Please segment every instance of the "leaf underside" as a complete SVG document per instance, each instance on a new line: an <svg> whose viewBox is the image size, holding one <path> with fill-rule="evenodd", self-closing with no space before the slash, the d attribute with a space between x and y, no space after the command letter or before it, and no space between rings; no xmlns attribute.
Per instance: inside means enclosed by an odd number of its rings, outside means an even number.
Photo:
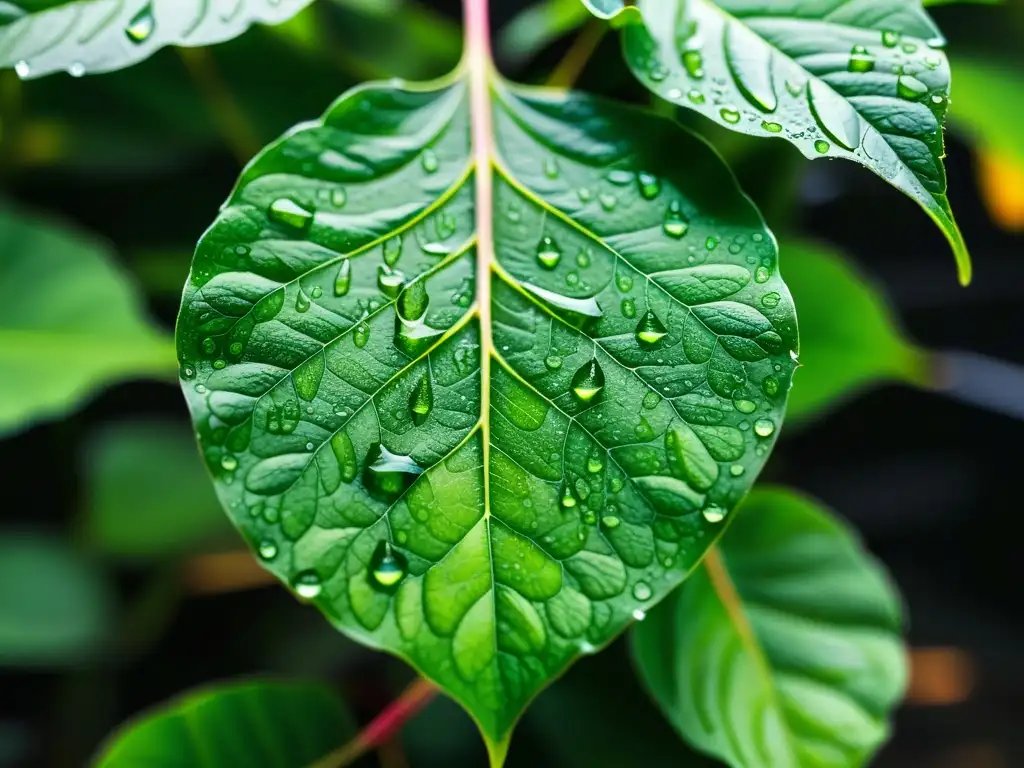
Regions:
<svg viewBox="0 0 1024 768"><path fill-rule="evenodd" d="M840 157L863 164L919 203L940 228L953 246L962 282L970 281L970 257L948 202L942 129L949 103L950 72L940 32L917 0L823 0L781 0L769 3L752 0L640 0L629 15L644 21L626 26L623 36L625 58L640 82L662 98L698 112L726 128L753 136L785 138L809 158ZM588 0L593 13L606 18L625 12L622 2Z"/></svg>
<svg viewBox="0 0 1024 768"><path fill-rule="evenodd" d="M633 632L634 652L641 678L665 713L689 743L737 768L818 766L836 768L862 765L888 736L888 715L902 697L908 673L900 635L902 620L899 599L882 568L862 550L853 532L810 500L780 488L755 490L744 502L716 550L679 590L667 599Z"/></svg>
<svg viewBox="0 0 1024 768"><path fill-rule="evenodd" d="M0 6L0 67L15 67L21 77L29 79L65 70L75 76L121 69L143 60L164 46L204 46L226 41L238 36L254 23L275 24L286 21L313 0L16 0Z"/></svg>
<svg viewBox="0 0 1024 768"><path fill-rule="evenodd" d="M476 211L466 82L460 77L432 87L371 84L344 95L320 121L299 126L255 159L198 247L177 327L181 376L205 457L225 508L266 566L349 636L402 657L466 706L498 755L528 700L580 655L595 651L682 581L718 534L721 519L749 489L777 436L795 363L796 321L790 297L779 275L775 240L712 149L668 120L579 94L492 86L494 210ZM477 222L492 226L496 252L484 274L477 274ZM489 301L494 327L480 329L478 306Z"/></svg>

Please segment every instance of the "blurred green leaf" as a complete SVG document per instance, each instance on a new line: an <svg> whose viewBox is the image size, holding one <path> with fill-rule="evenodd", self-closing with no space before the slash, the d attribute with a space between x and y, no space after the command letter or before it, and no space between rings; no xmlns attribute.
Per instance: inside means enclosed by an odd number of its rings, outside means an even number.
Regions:
<svg viewBox="0 0 1024 768"><path fill-rule="evenodd" d="M863 388L889 381L896 381L923 386L928 385L930 373L927 354L906 340L882 293L854 268L850 261L830 247L810 241L783 241L780 248L782 271L791 290L799 314L801 367L795 375L787 410L789 424L815 416Z"/></svg>
<svg viewBox="0 0 1024 768"><path fill-rule="evenodd" d="M559 38L580 27L589 17L588 10L580 0L543 0L527 7L511 20L499 33L497 48L501 59L514 67L528 60Z"/></svg>
<svg viewBox="0 0 1024 768"><path fill-rule="evenodd" d="M633 629L634 651L641 678L669 719L689 743L737 768L812 766L819 768L851 768L861 765L888 736L890 711L902 697L908 673L901 637L900 599L881 566L862 550L854 532L813 501L781 488L754 491L736 512L737 518L691 579Z"/></svg>
<svg viewBox="0 0 1024 768"><path fill-rule="evenodd" d="M141 768L148 766L172 768L304 768L346 742L355 732L354 724L343 702L329 687L314 683L264 681L215 685L188 693L127 723L112 735L94 762L95 768Z"/></svg>
<svg viewBox="0 0 1024 768"><path fill-rule="evenodd" d="M7 533L0 535L0 666L54 667L80 664L92 658L104 645L113 616L113 598L102 571L90 561L72 550L63 542L43 536Z"/></svg>
<svg viewBox="0 0 1024 768"><path fill-rule="evenodd" d="M159 558L183 554L220 540L238 540L213 491L209 476L197 453L194 435L186 427L165 422L129 422L109 426L86 442L83 458L87 480L87 510L83 533L88 543L103 554L129 558Z"/></svg>
<svg viewBox="0 0 1024 768"><path fill-rule="evenodd" d="M1021 105L1024 101L1024 82L1019 65L1006 61L975 56L958 58L954 62L955 90L951 104L950 116L953 127L965 133L984 149L1006 154L1024 164L1024 133L1020 128Z"/></svg>
<svg viewBox="0 0 1024 768"><path fill-rule="evenodd" d="M930 7L957 4L971 4L994 5L1001 5L1005 0L923 0L923 5L926 7Z"/></svg>
<svg viewBox="0 0 1024 768"><path fill-rule="evenodd" d="M203 46L223 42L239 36L253 23L272 24L283 22L309 4L312 0L239 0L231 10L194 0L171 3L148 0L14 0L0 5L0 67L13 67L23 80L65 70L76 78L87 73L109 72L135 64L166 45Z"/></svg>
<svg viewBox="0 0 1024 768"><path fill-rule="evenodd" d="M0 347L0 434L22 428L36 420L54 417L73 409L100 387L125 379L140 377L172 378L176 372L172 339L146 319L133 286L112 262L104 244L64 227L0 208Z"/></svg>

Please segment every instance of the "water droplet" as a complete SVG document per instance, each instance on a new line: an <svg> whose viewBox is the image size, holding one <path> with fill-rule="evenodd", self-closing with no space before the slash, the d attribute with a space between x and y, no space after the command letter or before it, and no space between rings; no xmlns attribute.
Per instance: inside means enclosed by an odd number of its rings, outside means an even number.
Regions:
<svg viewBox="0 0 1024 768"><path fill-rule="evenodd" d="M377 282L379 290L390 299L396 299L405 283L405 275L401 271L392 269L385 264L380 264L378 268Z"/></svg>
<svg viewBox="0 0 1024 768"><path fill-rule="evenodd" d="M335 187L330 192L329 198L332 205L336 208L343 208L347 201L347 194L343 187Z"/></svg>
<svg viewBox="0 0 1024 768"><path fill-rule="evenodd" d="M639 622L644 620L646 617L646 613L644 610L637 608L632 612L632 616L634 620Z"/></svg>
<svg viewBox="0 0 1024 768"><path fill-rule="evenodd" d="M301 286L300 286L297 293L295 303L295 308L297 312L302 313L307 312L311 305L310 299L303 290Z"/></svg>
<svg viewBox="0 0 1024 768"><path fill-rule="evenodd" d="M850 57L848 63L848 71L856 73L864 73L872 71L875 67L876 61L874 56L870 54L864 46L860 45L854 45L851 50Z"/></svg>
<svg viewBox="0 0 1024 768"><path fill-rule="evenodd" d="M618 493L622 490L624 486L624 482L622 478L618 476L614 476L616 477L612 477L609 483L609 488L612 494Z"/></svg>
<svg viewBox="0 0 1024 768"><path fill-rule="evenodd" d="M431 380L429 375L425 373L420 379L417 385L410 396L409 405L412 420L416 426L420 426L425 423L433 407L433 390Z"/></svg>
<svg viewBox="0 0 1024 768"><path fill-rule="evenodd" d="M84 63L75 61L69 66L67 71L70 76L77 78L84 76L86 69Z"/></svg>
<svg viewBox="0 0 1024 768"><path fill-rule="evenodd" d="M642 407L648 410L652 410L660 404L662 397L659 393L652 391L648 391L644 396L642 400Z"/></svg>
<svg viewBox="0 0 1024 768"><path fill-rule="evenodd" d="M383 499L393 503L424 470L411 456L391 453L383 444L374 444L368 453L364 478L367 488Z"/></svg>
<svg viewBox="0 0 1024 768"><path fill-rule="evenodd" d="M651 200L657 197L660 192L661 187L660 180L655 176L649 173L643 172L637 173L637 181L640 193L643 198L647 200Z"/></svg>
<svg viewBox="0 0 1024 768"><path fill-rule="evenodd" d="M382 540L378 543L370 560L370 574L373 585L385 591L394 590L408 573L408 560L404 555L393 548L390 542Z"/></svg>
<svg viewBox="0 0 1024 768"><path fill-rule="evenodd" d="M293 585L296 592L299 596L305 599L314 599L319 596L322 590L322 584L318 575L313 571L304 571L297 576Z"/></svg>
<svg viewBox="0 0 1024 768"><path fill-rule="evenodd" d="M781 132L783 127L781 124L776 122L762 121L761 126L764 130L770 133L776 134Z"/></svg>
<svg viewBox="0 0 1024 768"><path fill-rule="evenodd" d="M606 193L599 195L599 202L603 210L610 212L616 207L618 201L616 195Z"/></svg>
<svg viewBox="0 0 1024 768"><path fill-rule="evenodd" d="M706 99L703 93L696 89L692 89L687 92L687 97L690 102L696 105L700 105L705 103Z"/></svg>
<svg viewBox="0 0 1024 768"><path fill-rule="evenodd" d="M370 330L370 326L365 322L360 322L353 331L353 342L357 348L361 348L365 347L369 340L371 331Z"/></svg>
<svg viewBox="0 0 1024 768"><path fill-rule="evenodd" d="M720 109L720 114L723 120L731 124L735 124L739 122L741 118L740 112L734 106L727 106Z"/></svg>
<svg viewBox="0 0 1024 768"><path fill-rule="evenodd" d="M899 43L901 39L901 35L894 31L884 30L881 34L881 40L883 45L888 48L895 48Z"/></svg>
<svg viewBox="0 0 1024 768"><path fill-rule="evenodd" d="M759 266L755 271L755 275L754 275L756 283L763 283L768 281L771 277L771 273L769 269L763 266Z"/></svg>
<svg viewBox="0 0 1024 768"><path fill-rule="evenodd" d="M721 522L726 517L726 510L720 506L714 505L710 505L702 510L702 514L706 521L713 524Z"/></svg>
<svg viewBox="0 0 1024 768"><path fill-rule="evenodd" d="M573 376L571 383L572 391L581 402L586 403L592 402L603 389L605 384L605 375L596 358L592 358L589 362L580 367Z"/></svg>
<svg viewBox="0 0 1024 768"><path fill-rule="evenodd" d="M768 419L758 419L754 425L754 431L758 436L766 438L771 436L775 430L775 423Z"/></svg>
<svg viewBox="0 0 1024 768"><path fill-rule="evenodd" d="M601 471L603 467L603 463L600 457L596 456L592 456L588 458L587 465L587 471L593 474L595 474Z"/></svg>
<svg viewBox="0 0 1024 768"><path fill-rule="evenodd" d="M579 275L575 272L571 272L566 275L565 281L568 286L574 286L578 284L579 280Z"/></svg>
<svg viewBox="0 0 1024 768"><path fill-rule="evenodd" d="M653 595L651 588L647 583L640 581L635 584L632 591L633 596L636 600L645 601L649 600Z"/></svg>
<svg viewBox="0 0 1024 768"><path fill-rule="evenodd" d="M719 246L720 240L713 236L709 236L705 242L705 247L708 252L713 251Z"/></svg>
<svg viewBox="0 0 1024 768"><path fill-rule="evenodd" d="M20 60L16 62L14 69L18 77L23 79L28 77L31 72L31 68L28 62L24 60Z"/></svg>
<svg viewBox="0 0 1024 768"><path fill-rule="evenodd" d="M221 460L221 465L224 470L231 472L237 469L238 463L237 459L233 456L229 454L225 454Z"/></svg>
<svg viewBox="0 0 1024 768"><path fill-rule="evenodd" d="M663 63L655 60L649 65L647 73L650 79L655 82L660 82L666 79L670 73Z"/></svg>
<svg viewBox="0 0 1024 768"><path fill-rule="evenodd" d="M634 318L636 315L636 310L635 301L631 298L624 298L620 304L620 309L623 316L630 319Z"/></svg>
<svg viewBox="0 0 1024 768"><path fill-rule="evenodd" d="M648 441L654 438L654 431L646 417L641 415L639 423L635 426L634 433L639 441Z"/></svg>
<svg viewBox="0 0 1024 768"><path fill-rule="evenodd" d="M538 244L536 254L538 262L547 269L554 269L558 264L562 256L562 251L551 236L543 236Z"/></svg>
<svg viewBox="0 0 1024 768"><path fill-rule="evenodd" d="M268 561L272 560L277 556L278 548L275 542L269 539L265 539L258 544L258 553L261 559Z"/></svg>
<svg viewBox="0 0 1024 768"><path fill-rule="evenodd" d="M776 292L769 292L764 295L761 300L762 305L767 308L774 308L778 306L781 300L780 294Z"/></svg>
<svg viewBox="0 0 1024 768"><path fill-rule="evenodd" d="M272 202L268 210L268 218L273 222L301 232L308 230L313 220L313 213L289 198L280 198Z"/></svg>
<svg viewBox="0 0 1024 768"><path fill-rule="evenodd" d="M910 54L914 53L919 49L916 43L910 42L906 42L902 44L901 48L904 53Z"/></svg>
<svg viewBox="0 0 1024 768"><path fill-rule="evenodd" d="M339 266L338 272L334 284L334 295L338 297L344 296L349 292L351 285L351 263L348 258L344 258Z"/></svg>
<svg viewBox="0 0 1024 768"><path fill-rule="evenodd" d="M182 378L187 379L191 379L195 376L196 372L194 367L188 365L184 365L181 369L181 374Z"/></svg>
<svg viewBox="0 0 1024 768"><path fill-rule="evenodd" d="M593 193L588 187L582 187L577 190L577 195L581 202L585 203L590 201L593 197Z"/></svg>
<svg viewBox="0 0 1024 768"><path fill-rule="evenodd" d="M609 182L617 186L626 186L633 182L634 178L634 174L630 171L621 169L613 169L607 173L606 177Z"/></svg>
<svg viewBox="0 0 1024 768"><path fill-rule="evenodd" d="M385 241L382 249L384 262L390 267L394 266L400 258L403 250L403 240L400 234Z"/></svg>
<svg viewBox="0 0 1024 768"><path fill-rule="evenodd" d="M562 358L556 355L549 355L544 360L546 367L551 370L556 370L560 369L563 363Z"/></svg>
<svg viewBox="0 0 1024 768"><path fill-rule="evenodd" d="M643 347L651 348L663 339L668 333L667 329L657 316L649 309L643 316L638 323L635 330L635 336L639 344Z"/></svg>
<svg viewBox="0 0 1024 768"><path fill-rule="evenodd" d="M543 170L545 176L550 179L554 179L558 178L560 171L559 166L556 159L552 158L549 158L544 161Z"/></svg>
<svg viewBox="0 0 1024 768"><path fill-rule="evenodd" d="M756 409L756 403L748 399L742 398L734 399L734 405L737 411L741 413L748 414L753 413Z"/></svg>
<svg viewBox="0 0 1024 768"><path fill-rule="evenodd" d="M576 257L576 262L579 267L584 269L590 266L591 260L590 255L588 251L580 250Z"/></svg>
<svg viewBox="0 0 1024 768"><path fill-rule="evenodd" d="M631 291L633 286L633 277L627 273L620 273L616 275L616 284L619 290L624 293Z"/></svg>
<svg viewBox="0 0 1024 768"><path fill-rule="evenodd" d="M820 154L827 154L830 148L830 144L826 141L820 139L815 141L814 146L815 150Z"/></svg>
<svg viewBox="0 0 1024 768"><path fill-rule="evenodd" d="M617 516L611 515L606 515L601 518L601 524L605 529L613 530L619 526L621 522Z"/></svg>
<svg viewBox="0 0 1024 768"><path fill-rule="evenodd" d="M704 78L703 59L701 52L695 49L691 49L683 52L681 56L681 60L688 75L695 79L700 79Z"/></svg>
<svg viewBox="0 0 1024 768"><path fill-rule="evenodd" d="M141 44L150 38L155 28L155 19L153 14L152 3L147 3L143 8L130 19L125 29L125 33L130 41L136 44Z"/></svg>
<svg viewBox="0 0 1024 768"><path fill-rule="evenodd" d="M663 223L663 229L666 235L675 239L680 239L685 235L689 228L689 223L683 214L679 201L675 200L670 203L666 211Z"/></svg>
<svg viewBox="0 0 1024 768"><path fill-rule="evenodd" d="M428 148L424 150L421 156L421 164L424 171L429 174L435 173L439 167L439 161L437 155L433 150Z"/></svg>
<svg viewBox="0 0 1024 768"><path fill-rule="evenodd" d="M900 97L907 100L916 101L920 99L929 92L927 85L915 77L908 75L900 75L897 81L897 92Z"/></svg>
<svg viewBox="0 0 1024 768"><path fill-rule="evenodd" d="M740 464L735 464L730 467L730 475L733 477L738 477L742 476L745 472L745 467Z"/></svg>
<svg viewBox="0 0 1024 768"><path fill-rule="evenodd" d="M931 97L931 103L937 106L941 106L945 104L947 100L945 96L941 94L936 94Z"/></svg>
<svg viewBox="0 0 1024 768"><path fill-rule="evenodd" d="M212 337L208 337L201 342L201 348L204 353L208 355L212 355L216 352L217 346L216 341Z"/></svg>
<svg viewBox="0 0 1024 768"><path fill-rule="evenodd" d="M773 376L767 376L762 382L762 388L765 393L770 396L774 396L779 390L779 381Z"/></svg>
<svg viewBox="0 0 1024 768"><path fill-rule="evenodd" d="M314 285L310 292L311 299L318 299L322 297L323 293L322 287L318 285Z"/></svg>
<svg viewBox="0 0 1024 768"><path fill-rule="evenodd" d="M565 509L571 509L577 506L577 501L572 494L568 484L564 486L560 504Z"/></svg>

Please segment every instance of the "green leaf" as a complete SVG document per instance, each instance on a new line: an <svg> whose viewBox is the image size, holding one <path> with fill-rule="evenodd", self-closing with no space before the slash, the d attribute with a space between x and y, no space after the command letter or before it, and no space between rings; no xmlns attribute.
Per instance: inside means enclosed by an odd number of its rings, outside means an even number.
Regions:
<svg viewBox="0 0 1024 768"><path fill-rule="evenodd" d="M241 34L253 23L272 24L283 22L308 5L311 0L238 0L211 2L207 0L182 0L172 3L153 0L13 0L0 6L0 67L14 67L21 78L33 78L65 70L73 76L117 70L141 61L163 46L205 46L229 40Z"/></svg>
<svg viewBox="0 0 1024 768"><path fill-rule="evenodd" d="M666 100L697 111L726 128L755 136L787 139L808 158L841 157L864 165L919 203L949 239L956 257L961 282L968 283L971 275L970 257L948 202L942 127L949 101L950 73L947 59L939 49L944 38L917 0L875 0L853 3L842 0L806 3L789 0L765 5L742 0L638 0L644 24L628 24L623 33L625 58L636 76L648 88ZM589 3L595 13L606 18L625 12L621 0L604 0L603 4Z"/></svg>
<svg viewBox="0 0 1024 768"><path fill-rule="evenodd" d="M801 313L801 368L795 377L787 411L789 420L803 420L817 415L866 387L887 382L901 382L918 386L928 386L931 377L929 356L906 339L882 292L868 281L846 258L828 246L810 241L784 240L781 247L785 260L785 277Z"/></svg>
<svg viewBox="0 0 1024 768"><path fill-rule="evenodd" d="M93 763L96 768L135 768L158 765L168 768L192 768L200 765L210 768L305 768L344 743L355 734L355 727L345 705L329 687L315 683L272 681L248 681L199 689L177 698L125 725L113 734Z"/></svg>
<svg viewBox="0 0 1024 768"><path fill-rule="evenodd" d="M196 454L194 434L180 426L164 422L130 422L110 426L92 437L86 444L83 458L87 481L87 510L82 533L91 546L105 555L134 559L171 557L192 551L220 540L235 538L211 488L208 474Z"/></svg>
<svg viewBox="0 0 1024 768"><path fill-rule="evenodd" d="M480 64L453 80L427 86L371 84L344 95L321 120L299 126L253 161L197 250L177 326L182 380L205 457L228 513L271 570L351 637L401 656L458 700L475 716L499 763L513 726L530 699L577 657L610 642L633 618L680 583L718 534L721 520L752 484L779 432L797 344L793 304L778 274L777 247L763 221L711 148L667 119L578 93L520 89L489 78ZM473 123L485 145L470 146Z"/></svg>
<svg viewBox="0 0 1024 768"><path fill-rule="evenodd" d="M164 377L174 373L171 340L145 317L133 287L112 263L105 247L81 234L0 208L0 251L4 256L0 268L0 375L0 435L20 429L36 420L55 417L73 409L100 387L134 377Z"/></svg>
<svg viewBox="0 0 1024 768"><path fill-rule="evenodd" d="M883 570L860 546L854 533L814 502L783 488L756 490L741 507L732 526L692 578L634 629L634 653L641 677L668 718L689 743L736 768L810 766L844 768L862 765L888 736L890 711L901 700L907 679L907 664L901 640L901 608L899 598Z"/></svg>
<svg viewBox="0 0 1024 768"><path fill-rule="evenodd" d="M500 32L498 46L503 61L507 61L514 65L528 60L560 37L580 27L589 17L587 9L577 0L542 0L528 6L512 19Z"/></svg>
<svg viewBox="0 0 1024 768"><path fill-rule="evenodd" d="M110 588L101 571L92 563L71 550L60 541L36 535L8 533L0 535L0 666L35 667L56 667L79 664L91 660L107 640L113 612L113 599Z"/></svg>

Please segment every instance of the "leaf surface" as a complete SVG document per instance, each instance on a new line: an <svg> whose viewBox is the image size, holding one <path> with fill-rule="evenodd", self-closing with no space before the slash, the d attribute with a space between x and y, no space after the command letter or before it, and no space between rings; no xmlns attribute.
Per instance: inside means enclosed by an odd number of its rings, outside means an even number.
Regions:
<svg viewBox="0 0 1024 768"><path fill-rule="evenodd" d="M96 768L138 768L142 766L161 766L167 768L192 768L199 765L209 768L302 768L312 764L346 742L355 732L353 721L342 701L328 686L312 683L271 681L255 681L219 685L191 692L129 722L111 736L93 763Z"/></svg>
<svg viewBox="0 0 1024 768"><path fill-rule="evenodd" d="M70 410L100 387L128 378L173 376L173 349L169 339L145 317L133 286L113 265L103 246L76 233L8 210L0 210L0 276L0 434L23 428L35 420L54 417Z"/></svg>
<svg viewBox="0 0 1024 768"><path fill-rule="evenodd" d="M163 46L205 46L229 40L241 34L253 23L272 24L283 22L309 4L312 0L14 0L0 5L0 67L13 67L23 79L65 71L76 77L89 73L101 73L123 68L142 60Z"/></svg>
<svg viewBox="0 0 1024 768"><path fill-rule="evenodd" d="M950 73L942 35L917 0L847 0L756 2L749 0L644 0L627 9L621 0L585 0L595 14L607 18L642 15L643 23L627 24L623 33L624 57L639 81L662 98L698 112L726 128L755 136L787 139L808 158L841 157L864 165L919 203L951 242L963 284L971 279L970 257L948 201L942 128L949 102Z"/></svg>
<svg viewBox="0 0 1024 768"><path fill-rule="evenodd" d="M429 86L371 84L344 95L320 121L299 126L253 161L197 250L179 318L178 341L183 383L206 459L228 513L271 570L351 637L401 656L467 707L500 760L513 725L530 699L581 654L597 650L681 581L717 535L722 519L751 485L779 432L797 344L794 307L779 274L775 240L716 155L701 141L664 118L576 93L515 88L470 71L481 105L471 110L466 76ZM471 125L484 137L473 147Z"/></svg>
<svg viewBox="0 0 1024 768"><path fill-rule="evenodd" d="M688 581L633 630L634 653L641 677L664 712L689 743L736 768L815 766L841 768L862 765L889 734L888 716L903 694L908 674L902 642L900 600L882 568L862 550L853 532L814 502L785 489L758 489L745 501L717 547Z"/></svg>

